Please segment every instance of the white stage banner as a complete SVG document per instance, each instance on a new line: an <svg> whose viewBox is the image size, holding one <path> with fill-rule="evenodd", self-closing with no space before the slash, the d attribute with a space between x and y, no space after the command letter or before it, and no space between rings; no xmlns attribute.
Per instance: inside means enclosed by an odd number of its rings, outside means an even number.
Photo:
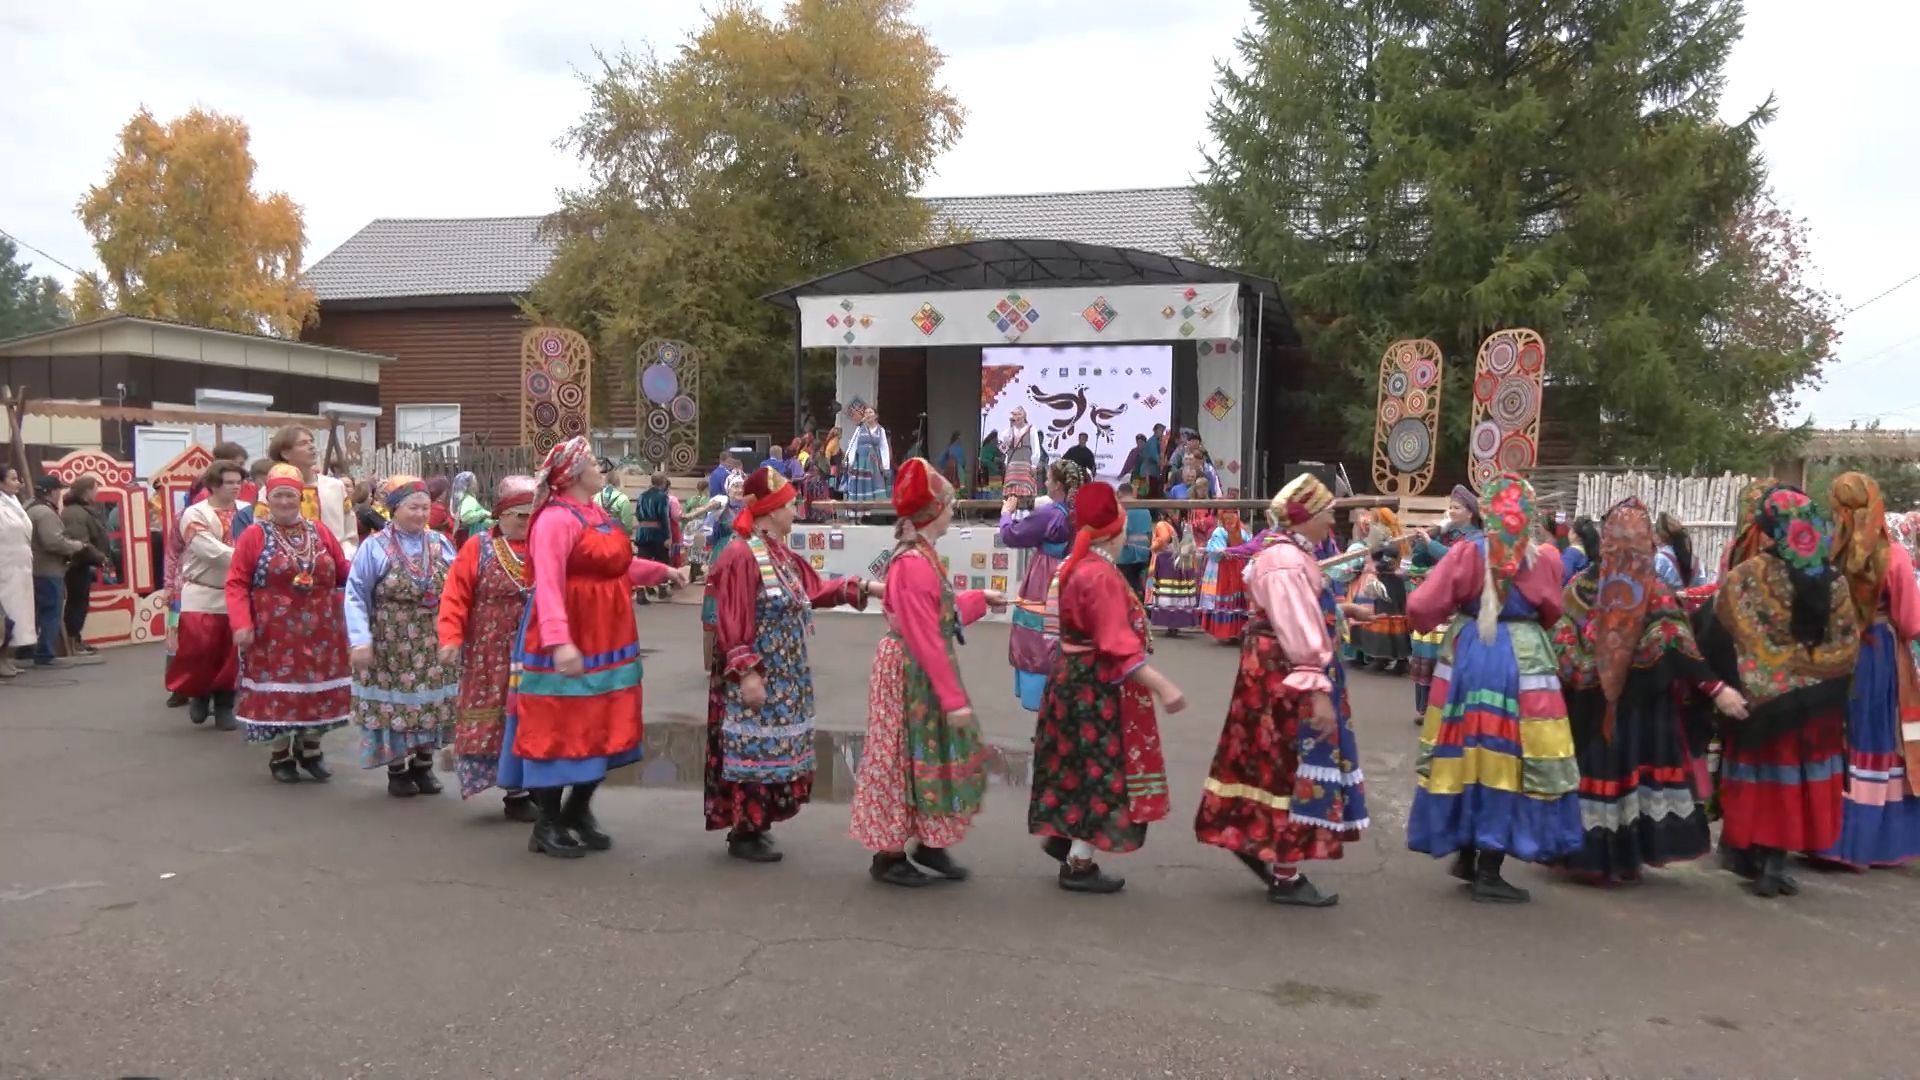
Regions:
<svg viewBox="0 0 1920 1080"><path fill-rule="evenodd" d="M1252 412L1243 402L1243 344L1237 336L1200 342L1197 347L1197 364L1199 405L1195 427L1212 458L1222 486L1226 489L1221 495L1230 498L1242 497L1245 464L1241 461L1243 421Z"/></svg>
<svg viewBox="0 0 1920 1080"><path fill-rule="evenodd" d="M1164 344L1098 346L1029 346L982 349L980 438L993 431L1004 438L1011 427L1011 410L1023 407L1048 459L1060 458L1085 433L1096 458L1096 478L1116 482L1137 435L1150 435L1153 424L1171 424L1172 347Z"/></svg>
<svg viewBox="0 0 1920 1080"><path fill-rule="evenodd" d="M896 545L893 525L795 524L788 540L794 553L806 559L817 572L829 576L859 576L882 581ZM943 572L956 589L995 589L1012 596L1017 593L1026 565L1026 552L997 546L998 529L987 525L969 526L956 524L936 547L944 563ZM988 613L986 620L1008 621L1009 613ZM883 609L879 602L870 602L865 613L878 614Z"/></svg>
<svg viewBox="0 0 1920 1080"><path fill-rule="evenodd" d="M853 433L859 421L852 411L857 407L877 405L879 362L878 349L851 347L836 348L835 400L841 404L843 410L833 418L833 424L845 434ZM887 418L882 417L883 426Z"/></svg>
<svg viewBox="0 0 1920 1080"><path fill-rule="evenodd" d="M798 301L804 347L861 348L913 348L944 345L1091 344L1117 342L1204 340L1237 337L1241 329L1237 284L1222 283L1201 285L1085 286L866 295L800 297Z"/></svg>

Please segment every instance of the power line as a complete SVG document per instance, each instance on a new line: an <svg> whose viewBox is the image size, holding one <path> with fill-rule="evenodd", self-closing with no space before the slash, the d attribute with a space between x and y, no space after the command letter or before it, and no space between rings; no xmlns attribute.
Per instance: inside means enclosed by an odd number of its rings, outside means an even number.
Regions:
<svg viewBox="0 0 1920 1080"><path fill-rule="evenodd" d="M82 272L45 251L8 232L4 228L0 228L0 236L4 236L21 246L35 253L59 266L77 277L82 276Z"/></svg>
<svg viewBox="0 0 1920 1080"><path fill-rule="evenodd" d="M1902 281L1861 303L1848 308L1841 316L1844 317L1860 310L1920 279L1920 270Z"/></svg>

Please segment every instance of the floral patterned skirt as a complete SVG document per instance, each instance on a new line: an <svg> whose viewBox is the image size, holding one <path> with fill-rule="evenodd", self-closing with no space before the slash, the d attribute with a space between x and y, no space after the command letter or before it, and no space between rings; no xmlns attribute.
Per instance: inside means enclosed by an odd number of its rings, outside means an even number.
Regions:
<svg viewBox="0 0 1920 1080"><path fill-rule="evenodd" d="M810 799L813 779L811 770L788 782L732 781L724 777L725 739L723 729L726 715L725 680L719 673L722 661L716 655L710 656L706 755L704 769L704 827L710 831L725 829L741 833L764 832L773 824L793 818Z"/></svg>
<svg viewBox="0 0 1920 1080"><path fill-rule="evenodd" d="M1098 677L1093 654L1058 650L1036 727L1028 831L1034 835L1082 840L1104 851L1127 852L1143 846L1148 823L1165 818L1169 811L1165 772L1153 702L1147 692L1132 682L1110 684Z"/></svg>
<svg viewBox="0 0 1920 1080"><path fill-rule="evenodd" d="M905 651L897 635L884 636L877 647L873 681L870 685L867 738L857 773L849 834L867 850L878 852L902 852L910 840L932 847L950 847L960 842L967 832L973 815L920 814L909 796L912 787L911 756L905 729Z"/></svg>
<svg viewBox="0 0 1920 1080"><path fill-rule="evenodd" d="M1287 688L1283 681L1291 669L1273 636L1255 631L1244 642L1229 709L1201 800L1195 827L1200 842L1286 866L1309 859L1341 859L1344 845L1368 825L1362 775L1343 686L1336 682L1334 731L1323 737L1312 728L1312 696Z"/></svg>

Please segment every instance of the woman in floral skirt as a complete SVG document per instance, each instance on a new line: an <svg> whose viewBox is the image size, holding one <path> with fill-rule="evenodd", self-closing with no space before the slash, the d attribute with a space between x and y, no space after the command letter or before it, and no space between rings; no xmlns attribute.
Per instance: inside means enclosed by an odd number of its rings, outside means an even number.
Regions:
<svg viewBox="0 0 1920 1080"><path fill-rule="evenodd" d="M793 817L810 798L814 765L814 693L805 639L812 633L812 609L848 605L863 609L867 598L883 596L884 585L859 578L822 579L787 543L796 514L796 487L774 469L762 467L747 478L744 488L746 503L733 522L738 538L718 556L707 587L715 602L714 654L709 686L709 749L706 767L705 821L708 831L728 829L728 855L752 862L775 862L783 858L770 835L770 826Z"/></svg>
<svg viewBox="0 0 1920 1080"><path fill-rule="evenodd" d="M1250 537L1236 509L1220 510L1218 521L1206 543L1206 566L1200 585L1200 604L1202 624L1209 635L1224 644L1238 644L1249 617L1248 602L1244 582L1248 564L1244 557L1226 554L1228 550L1246 542Z"/></svg>
<svg viewBox="0 0 1920 1080"><path fill-rule="evenodd" d="M293 465L277 465L263 484L267 516L237 539L226 579L226 605L234 642L241 656L237 714L249 742L270 745L269 772L285 784L299 781L302 769L315 781L325 782L331 775L321 749L321 736L348 723L352 704L345 623L338 591L349 575L347 558L329 528L302 515L303 473Z"/></svg>
<svg viewBox="0 0 1920 1080"><path fill-rule="evenodd" d="M462 666L454 747L458 756L457 773L463 800L496 785L514 647L532 594L526 537L536 486L532 476L514 475L501 479L490 515L496 524L472 534L463 545L446 580L437 622L441 664ZM537 818L530 791L515 788L505 793L504 813L510 820L532 822Z"/></svg>
<svg viewBox="0 0 1920 1080"><path fill-rule="evenodd" d="M1198 840L1230 851L1262 881L1271 903L1321 908L1337 903L1337 894L1323 893L1296 868L1301 860L1338 858L1369 824L1357 745L1352 732L1344 674L1338 655L1340 610L1332 584L1313 556L1314 546L1332 530L1333 495L1310 472L1294 479L1274 497L1267 516L1283 538L1267 546L1249 568L1246 585L1254 612L1242 647L1230 705L1195 822Z"/></svg>
<svg viewBox="0 0 1920 1080"><path fill-rule="evenodd" d="M1125 539L1125 518L1112 487L1096 481L1080 489L1075 508L1076 536L1073 549L1060 568L1059 607L1060 635L1036 728L1029 819L1029 833L1044 838L1043 850L1062 863L1058 885L1067 891L1102 894L1120 891L1125 879L1104 874L1093 859L1095 849L1117 853L1137 850L1144 842L1148 824L1168 816L1168 792L1153 699L1158 698L1170 715L1184 710L1187 702L1178 687L1146 662L1151 644L1146 614L1113 561Z"/></svg>
<svg viewBox="0 0 1920 1080"><path fill-rule="evenodd" d="M961 629L1005 601L998 593L978 590L956 592L943 574L935 546L951 524L954 482L918 458L905 461L898 472L892 501L898 518L898 544L888 565L884 606L890 632L878 644L870 687L867 739L858 769L850 834L874 855L870 873L878 881L912 888L940 878L963 881L967 873L947 851L963 838L984 797L983 749L977 721L959 674L955 644L961 640Z"/></svg>
<svg viewBox="0 0 1920 1080"><path fill-rule="evenodd" d="M387 479L382 492L392 523L356 551L346 589L346 616L353 671L354 720L361 730L361 768L387 767L389 796L437 795L443 789L433 770L433 752L453 740L460 675L456 666L441 663L436 622L446 578L457 555L447 537L426 527L434 504L426 484L415 477L400 475Z"/></svg>

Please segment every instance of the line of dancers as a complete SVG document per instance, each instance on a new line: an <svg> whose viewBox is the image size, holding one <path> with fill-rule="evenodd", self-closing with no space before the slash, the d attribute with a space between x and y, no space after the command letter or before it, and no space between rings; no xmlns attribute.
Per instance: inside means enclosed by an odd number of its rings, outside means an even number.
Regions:
<svg viewBox="0 0 1920 1080"><path fill-rule="evenodd" d="M1532 539L1532 489L1507 475L1459 506L1479 527L1456 532L1405 606L1413 632L1439 635L1420 743L1407 846L1451 862L1476 901L1527 901L1502 873L1507 856L1606 882L1709 852L1708 818L1717 804L1730 865L1768 897L1797 891L1783 858L1795 851L1861 867L1920 856L1920 803L1908 779L1902 709L1919 716L1911 643L1920 633L1920 586L1867 478L1851 473L1835 486L1832 517L1798 490L1770 483L1750 492L1718 592L1690 619L1659 572L1651 516L1631 499L1605 516L1590 566L1564 587L1559 552ZM210 498L186 514L181 633L171 670L201 674L193 689L225 701L280 782L327 781L321 735L356 726L362 768L385 768L392 797L439 794L434 753L451 745L463 798L500 788L507 817L530 823L529 850L568 859L613 846L591 805L608 772L640 758L644 689L633 590L686 585L686 571L641 557L595 497L605 482L583 438L556 446L533 476L507 477L495 492L489 521L458 548L427 525L432 497L418 477L390 477L380 491L391 522L348 554L325 521L310 472L285 462L266 475L257 526L231 533L240 468L217 461L205 478ZM984 741L956 658L967 624L1012 604L1014 694L1036 717L1028 824L1069 892L1114 893L1125 884L1095 859L1136 850L1172 811L1156 713L1184 710L1186 696L1152 664L1152 620L1120 563L1140 531L1114 490L1061 461L1048 470L1049 505L1000 525L1003 543L1036 548L1018 596L950 587L935 550L953 520L954 485L924 459L912 458L895 473L896 544L883 580L820 577L786 542L798 509L795 484L770 467L746 476L726 535L716 539L702 618L709 684L704 816L732 857L763 864L785 857L772 832L811 799L815 705L808 649L814 609L881 603L888 628L876 648L850 834L872 854L871 877L904 888L968 876L953 854L985 800ZM1370 823L1340 651L1344 623L1368 612L1341 600L1319 560L1333 532L1333 494L1305 474L1271 499L1265 530L1240 542L1246 614L1230 705L1196 813L1195 836L1245 864L1275 904L1323 908L1337 901L1299 870L1306 861L1337 859ZM1703 764L1714 733L1722 746L1716 787Z"/></svg>

